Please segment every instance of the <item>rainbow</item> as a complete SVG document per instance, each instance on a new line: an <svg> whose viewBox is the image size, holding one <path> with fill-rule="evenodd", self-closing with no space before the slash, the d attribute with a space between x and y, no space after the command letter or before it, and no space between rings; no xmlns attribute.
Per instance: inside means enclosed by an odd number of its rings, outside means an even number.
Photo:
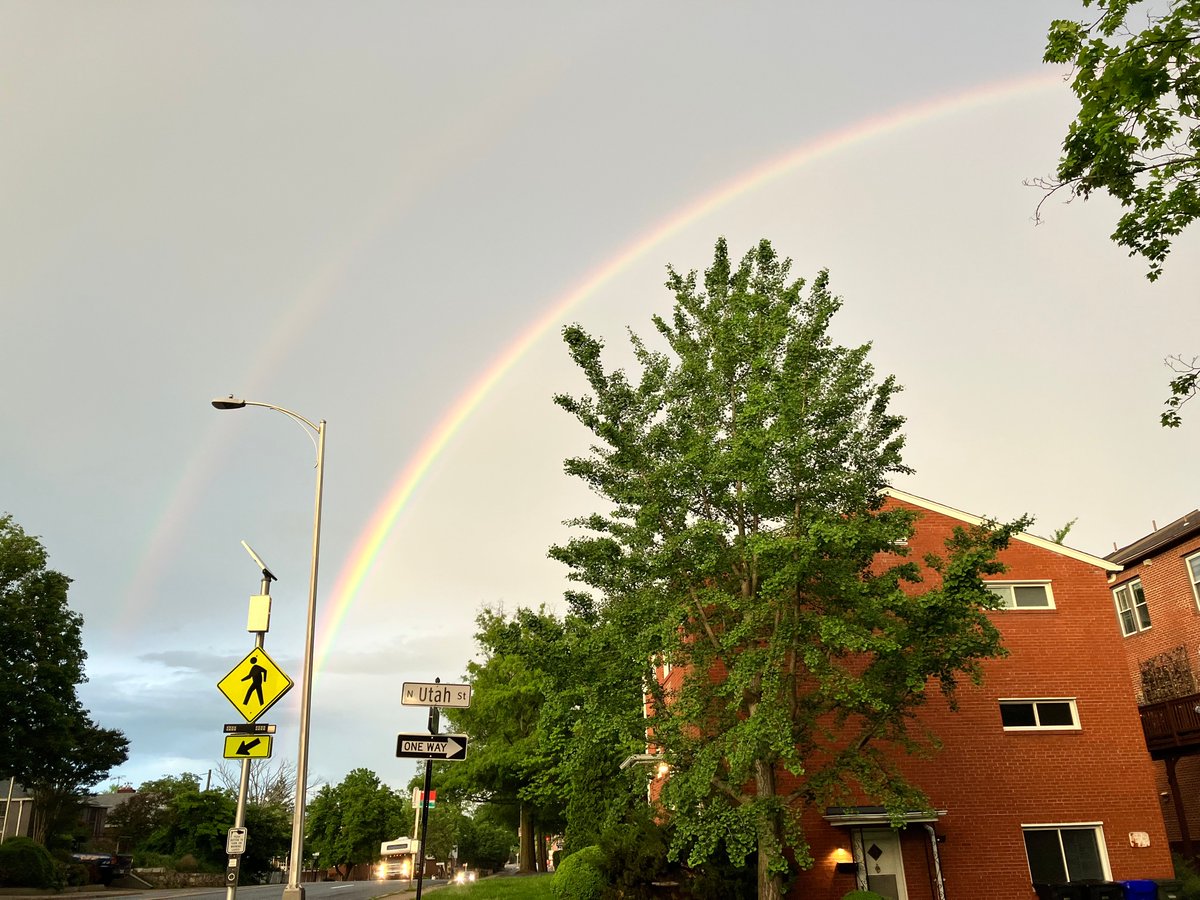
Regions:
<svg viewBox="0 0 1200 900"><path fill-rule="evenodd" d="M667 217L624 246L611 259L592 270L532 322L495 357L449 408L397 475L383 499L360 534L335 583L320 629L314 667L319 670L329 653L339 629L400 514L437 457L508 372L553 327L562 323L567 313L663 241L743 195L760 188L804 166L855 145L969 110L1063 85L1061 73L1041 74L993 83L865 119L837 131L830 132L742 174Z"/></svg>

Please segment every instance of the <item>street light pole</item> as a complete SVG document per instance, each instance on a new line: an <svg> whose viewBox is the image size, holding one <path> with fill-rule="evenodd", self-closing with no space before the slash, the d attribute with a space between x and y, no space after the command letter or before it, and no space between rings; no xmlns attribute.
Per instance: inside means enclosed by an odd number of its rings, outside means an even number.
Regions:
<svg viewBox="0 0 1200 900"><path fill-rule="evenodd" d="M304 660L301 679L299 741L297 754L296 787L293 816L288 881L283 892L283 900L304 900L305 892L300 882L303 860L303 845L308 764L312 679L313 675L317 585L318 579L326 421L322 419L316 424L295 412L272 404L230 397L214 399L211 405L220 410L257 406L280 412L308 427L317 435L316 478L313 529Z"/></svg>

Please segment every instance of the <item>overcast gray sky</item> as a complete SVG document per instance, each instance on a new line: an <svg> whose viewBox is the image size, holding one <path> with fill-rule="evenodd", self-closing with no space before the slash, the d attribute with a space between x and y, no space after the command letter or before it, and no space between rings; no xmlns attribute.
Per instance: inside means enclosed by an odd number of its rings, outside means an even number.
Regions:
<svg viewBox="0 0 1200 900"><path fill-rule="evenodd" d="M312 772L334 783L360 765L401 786L414 768L394 758L395 732L422 729L425 712L399 705L401 682L462 678L480 606L558 604L565 578L545 549L596 502L560 472L563 457L586 449L586 435L550 402L553 392L581 389L556 334L570 320L604 337L620 360L626 325L647 333L650 314L669 309L663 268L704 268L718 234L739 254L765 236L807 277L826 266L846 305L834 328L843 343L874 342L873 364L901 381L913 474L897 487L974 513L1005 518L1031 512L1044 535L1078 516L1068 543L1100 555L1191 509L1198 421L1168 433L1158 427L1168 354L1197 352L1197 233L1181 238L1159 284L1110 242L1112 202L1049 203L1042 226L1031 220L1039 195L1021 180L1050 172L1073 105L1066 84L1039 61L1049 19L1081 14L1074 2L662 3L5 3L0 10L0 356L5 372L0 507L46 543L53 566L75 578L70 603L84 616L89 678L82 695L99 722L131 737L131 759L113 777L130 783L219 764L223 724L239 718L215 685L252 647L244 617L259 574L238 543L246 539L280 576L267 651L299 678L312 516L314 448L300 426L266 409L215 412L209 399L229 392L329 421L321 581L321 666L314 690ZM298 690L265 717L279 726L275 758L295 758ZM383 541L360 585L337 596L361 547L373 534ZM421 473L385 530L371 526L414 468Z"/></svg>

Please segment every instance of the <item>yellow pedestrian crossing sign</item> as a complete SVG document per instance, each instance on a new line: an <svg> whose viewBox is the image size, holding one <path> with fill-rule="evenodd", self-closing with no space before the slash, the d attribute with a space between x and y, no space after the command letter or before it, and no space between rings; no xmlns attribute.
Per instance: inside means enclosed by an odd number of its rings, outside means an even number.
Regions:
<svg viewBox="0 0 1200 900"><path fill-rule="evenodd" d="M224 759L271 758L272 737L268 735L249 735L236 734L224 736Z"/></svg>
<svg viewBox="0 0 1200 900"><path fill-rule="evenodd" d="M241 714L247 722L253 722L266 711L293 686L293 682L260 647L254 649L217 684L219 690Z"/></svg>

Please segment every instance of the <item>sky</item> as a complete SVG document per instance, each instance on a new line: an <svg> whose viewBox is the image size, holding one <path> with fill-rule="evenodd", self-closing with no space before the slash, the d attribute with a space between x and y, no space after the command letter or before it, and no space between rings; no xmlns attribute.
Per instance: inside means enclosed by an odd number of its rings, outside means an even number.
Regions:
<svg viewBox="0 0 1200 900"><path fill-rule="evenodd" d="M703 270L720 235L738 256L766 237L805 279L826 267L843 304L833 335L848 346L872 341L872 364L905 386L895 408L907 417L907 462L917 471L895 487L982 516L1033 515L1043 536L1076 519L1066 543L1101 556L1196 507L1192 481L1200 408L1176 431L1159 428L1169 354L1196 354L1200 231L1181 236L1159 283L1109 240L1118 209L1108 198L1048 203L1023 181L1052 172L1073 106L1065 71L1040 63L1049 19L1083 16L1076 2L655 3L128 2L48 4L15 0L0 7L0 361L4 374L0 507L47 546L51 566L73 578L69 604L83 617L88 679L79 694L97 722L129 736L130 757L105 784L217 769L225 725L241 719L216 686L254 647L245 623L260 571L239 543L246 540L278 576L266 649L280 669L300 681L313 521L315 442L306 427L268 408L216 411L210 399L231 394L328 422L309 774L334 784L358 766L403 789L415 766L394 756L396 733L424 730L426 711L399 703L404 681L462 681L481 608L562 607L565 572L546 551L572 534L563 522L601 504L561 471L564 458L587 451L587 435L551 398L584 390L559 335L573 321L605 340L613 365L630 363L625 330L650 333L650 316L670 310L665 267ZM277 725L273 761L296 759L300 690L294 689L262 718Z"/></svg>

